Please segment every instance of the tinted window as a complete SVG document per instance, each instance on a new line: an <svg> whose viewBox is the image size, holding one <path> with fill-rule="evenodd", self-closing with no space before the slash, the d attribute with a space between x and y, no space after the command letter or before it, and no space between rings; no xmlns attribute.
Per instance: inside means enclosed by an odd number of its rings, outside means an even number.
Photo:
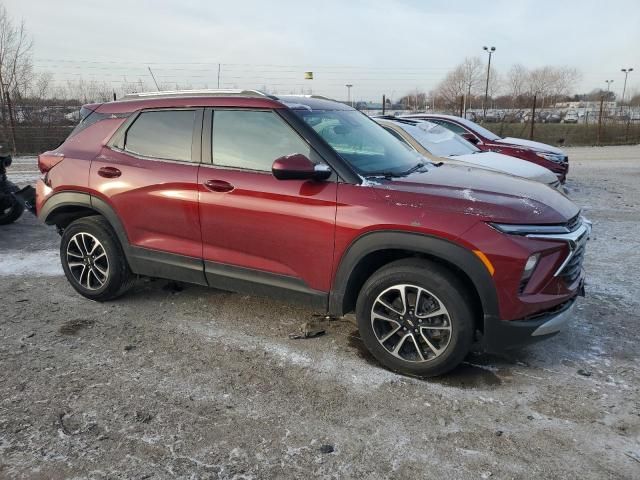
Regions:
<svg viewBox="0 0 640 480"><path fill-rule="evenodd" d="M125 150L141 155L156 158L186 161L191 161L191 152L194 122L197 113L193 110L180 110L168 111L153 111L141 113L126 133Z"/></svg>
<svg viewBox="0 0 640 480"><path fill-rule="evenodd" d="M273 162L279 157L292 154L299 153L311 158L310 146L275 113L270 111L248 111L218 110L214 112L213 125L212 151L214 164L223 166L262 171L271 171Z"/></svg>

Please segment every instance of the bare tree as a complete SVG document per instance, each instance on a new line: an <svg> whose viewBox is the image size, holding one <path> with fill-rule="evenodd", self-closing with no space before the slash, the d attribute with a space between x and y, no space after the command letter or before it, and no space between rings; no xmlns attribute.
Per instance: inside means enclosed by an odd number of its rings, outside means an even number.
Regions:
<svg viewBox="0 0 640 480"><path fill-rule="evenodd" d="M538 95L542 100L542 108L547 99L550 104L554 102L560 97L568 94L580 77L579 73L575 68L544 66L530 71L528 77L528 90L531 95Z"/></svg>
<svg viewBox="0 0 640 480"><path fill-rule="evenodd" d="M466 103L469 103L472 96L477 94L482 85L482 80L484 68L482 61L479 57L473 57L471 58L467 57L459 67L461 70L466 90L466 96L467 100Z"/></svg>
<svg viewBox="0 0 640 480"><path fill-rule="evenodd" d="M506 76L505 82L505 86L508 95L510 95L514 100L523 95L528 93L527 85L528 81L527 78L529 73L523 65L519 64L516 64L511 67Z"/></svg>
<svg viewBox="0 0 640 480"><path fill-rule="evenodd" d="M32 79L32 58L31 54L32 42L26 31L24 19L17 25L9 15L4 5L0 4L0 94L2 101L2 115L5 134L9 132L14 152L16 148L15 139L15 114L11 107L10 94L25 95Z"/></svg>
<svg viewBox="0 0 640 480"><path fill-rule="evenodd" d="M443 100L446 108L455 109L460 99L466 92L466 84L464 72L462 68L459 66L448 73L444 80L440 83L436 89L437 96Z"/></svg>

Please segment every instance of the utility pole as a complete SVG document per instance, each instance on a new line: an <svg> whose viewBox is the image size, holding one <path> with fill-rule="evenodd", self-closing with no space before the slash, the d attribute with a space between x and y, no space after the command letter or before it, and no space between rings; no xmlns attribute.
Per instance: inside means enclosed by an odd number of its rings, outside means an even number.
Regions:
<svg viewBox="0 0 640 480"><path fill-rule="evenodd" d="M383 93L382 100L382 115L385 115L386 103L386 97Z"/></svg>
<svg viewBox="0 0 640 480"><path fill-rule="evenodd" d="M346 86L348 93L348 97L347 101L349 105L349 106L353 106L351 100L351 88L354 86L351 84L347 84L344 86Z"/></svg>
<svg viewBox="0 0 640 480"><path fill-rule="evenodd" d="M488 91L490 72L492 54L495 52L496 48L492 45L490 48L484 45L483 50L488 52L489 56L488 63L486 79L486 84L484 101L483 108L483 119L486 120L486 113L488 97Z"/></svg>
<svg viewBox="0 0 640 480"><path fill-rule="evenodd" d="M531 118L530 134L529 139L533 141L534 135L534 130L535 116L536 106L537 94L534 94Z"/></svg>
<svg viewBox="0 0 640 480"><path fill-rule="evenodd" d="M632 72L634 68L628 68L626 69L624 68L620 70L625 74L625 77L623 89L621 101L621 106L620 113L622 113L623 105L625 97L627 80L628 74Z"/></svg>
<svg viewBox="0 0 640 480"><path fill-rule="evenodd" d="M148 65L148 69L151 75L156 87L159 92L160 90L160 89L157 82L155 77L150 67Z"/></svg>
<svg viewBox="0 0 640 480"><path fill-rule="evenodd" d="M602 120L603 112L604 96L601 96L600 103L597 134L597 144L600 145L601 143L601 136Z"/></svg>
<svg viewBox="0 0 640 480"><path fill-rule="evenodd" d="M220 81L221 69L221 65L222 64L218 63L217 84L217 87L219 90L220 86Z"/></svg>

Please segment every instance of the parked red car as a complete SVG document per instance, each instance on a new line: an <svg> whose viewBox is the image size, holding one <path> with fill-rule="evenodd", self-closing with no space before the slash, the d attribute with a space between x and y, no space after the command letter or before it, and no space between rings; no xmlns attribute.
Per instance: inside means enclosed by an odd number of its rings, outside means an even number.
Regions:
<svg viewBox="0 0 640 480"><path fill-rule="evenodd" d="M414 114L405 116L422 119L437 123L449 129L475 144L481 151L491 151L533 162L546 168L555 173L561 183L565 183L569 168L569 158L562 150L550 145L529 140L510 137L503 138L472 121L456 116L436 114Z"/></svg>
<svg viewBox="0 0 640 480"><path fill-rule="evenodd" d="M191 92L140 94L124 100L82 107L82 121L59 149L39 155L39 167L44 176L37 184L37 214L42 221L57 226L62 236L60 250L62 265L71 285L86 298L106 302L124 293L136 276L143 275L301 301L336 317L355 310L362 340L379 361L390 369L416 375L440 375L462 362L477 334L490 351L554 335L568 318L576 296L582 292L584 247L590 228L570 199L545 185L487 171L429 163L366 116L343 104L318 98L269 96L258 92Z"/></svg>

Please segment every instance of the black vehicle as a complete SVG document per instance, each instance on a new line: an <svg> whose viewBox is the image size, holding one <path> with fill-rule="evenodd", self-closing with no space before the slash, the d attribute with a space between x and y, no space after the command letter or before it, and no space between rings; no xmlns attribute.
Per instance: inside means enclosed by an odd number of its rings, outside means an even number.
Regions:
<svg viewBox="0 0 640 480"><path fill-rule="evenodd" d="M34 211L34 188L29 186L22 189L7 179L7 168L11 165L12 161L11 155L4 153L0 146L0 225L6 225L14 222L21 216L25 209L25 207L31 211Z"/></svg>

